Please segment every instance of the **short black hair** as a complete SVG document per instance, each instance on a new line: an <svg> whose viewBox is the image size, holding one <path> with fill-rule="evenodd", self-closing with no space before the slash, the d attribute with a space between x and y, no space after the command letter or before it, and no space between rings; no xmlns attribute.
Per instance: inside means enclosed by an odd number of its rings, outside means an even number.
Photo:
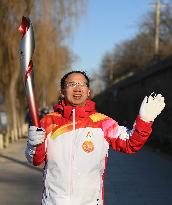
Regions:
<svg viewBox="0 0 172 205"><path fill-rule="evenodd" d="M71 71L67 73L61 78L60 87L61 85L61 89L64 89L65 87L65 81L68 76L74 73L82 74L85 78L87 81L87 85L89 88L90 80L85 71Z"/></svg>

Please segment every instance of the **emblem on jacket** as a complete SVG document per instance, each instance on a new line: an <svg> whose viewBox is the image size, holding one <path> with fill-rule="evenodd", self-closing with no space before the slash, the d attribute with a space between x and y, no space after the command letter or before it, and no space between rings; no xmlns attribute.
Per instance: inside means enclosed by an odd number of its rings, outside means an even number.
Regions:
<svg viewBox="0 0 172 205"><path fill-rule="evenodd" d="M89 153L93 151L94 149L94 145L92 141L90 140L91 138L92 133L89 131L88 131L86 136L87 140L84 141L82 145L82 149L87 153Z"/></svg>

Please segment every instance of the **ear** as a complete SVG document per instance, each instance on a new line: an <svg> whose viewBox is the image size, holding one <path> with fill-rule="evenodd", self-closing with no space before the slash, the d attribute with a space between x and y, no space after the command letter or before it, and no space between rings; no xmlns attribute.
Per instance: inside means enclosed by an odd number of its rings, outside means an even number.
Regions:
<svg viewBox="0 0 172 205"><path fill-rule="evenodd" d="M88 90L88 98L90 96L90 92L92 91Z"/></svg>
<svg viewBox="0 0 172 205"><path fill-rule="evenodd" d="M60 92L61 98L64 98L64 90L61 90Z"/></svg>

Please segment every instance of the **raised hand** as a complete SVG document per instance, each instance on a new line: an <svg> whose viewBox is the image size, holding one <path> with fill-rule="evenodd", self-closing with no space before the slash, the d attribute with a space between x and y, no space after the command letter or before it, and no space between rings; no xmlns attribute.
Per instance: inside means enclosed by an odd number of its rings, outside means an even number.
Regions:
<svg viewBox="0 0 172 205"><path fill-rule="evenodd" d="M155 118L161 113L165 106L164 98L161 94L157 94L157 95L153 93L148 97L146 95L141 105L140 109L139 114L142 120L146 121L147 122L154 121Z"/></svg>

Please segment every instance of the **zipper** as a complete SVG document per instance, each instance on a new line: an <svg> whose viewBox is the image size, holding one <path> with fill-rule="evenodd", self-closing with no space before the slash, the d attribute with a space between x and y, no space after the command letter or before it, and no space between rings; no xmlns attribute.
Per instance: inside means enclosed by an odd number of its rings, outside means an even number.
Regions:
<svg viewBox="0 0 172 205"><path fill-rule="evenodd" d="M72 113L73 125L73 131L75 131L76 127L75 128L76 120L76 111L74 107L72 110L73 115Z"/></svg>
<svg viewBox="0 0 172 205"><path fill-rule="evenodd" d="M71 201L71 196L73 191L73 187L72 174L72 167L74 159L73 145L75 140L75 136L76 124L76 111L74 107L72 110L72 118L73 128L74 136L72 140L71 147L71 162L70 177L70 182L69 186L71 187L69 187L70 193L70 199Z"/></svg>
<svg viewBox="0 0 172 205"><path fill-rule="evenodd" d="M73 146L76 139L76 132L75 134L76 128L76 112L75 108L72 109L73 115L72 119L73 117L73 126L74 136L72 142L72 153L71 151L72 155L72 160L74 160L74 157Z"/></svg>

